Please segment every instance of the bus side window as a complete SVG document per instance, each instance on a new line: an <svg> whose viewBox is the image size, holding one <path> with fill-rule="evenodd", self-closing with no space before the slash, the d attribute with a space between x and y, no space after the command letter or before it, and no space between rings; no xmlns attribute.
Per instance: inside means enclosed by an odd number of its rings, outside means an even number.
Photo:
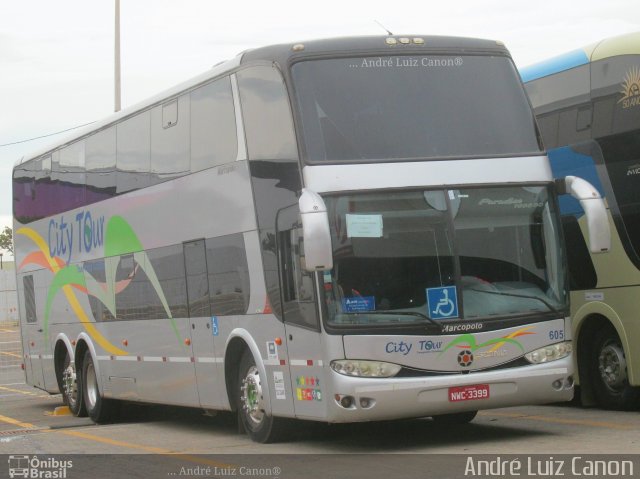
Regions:
<svg viewBox="0 0 640 479"><path fill-rule="evenodd" d="M558 132L559 114L554 112L550 114L538 117L538 124L545 148L548 149L554 148L558 146Z"/></svg>
<svg viewBox="0 0 640 479"><path fill-rule="evenodd" d="M152 182L157 183L173 178L183 176L190 172L190 95L182 95L176 99L155 107L151 111L150 135L151 141L151 174Z"/></svg>
<svg viewBox="0 0 640 479"><path fill-rule="evenodd" d="M208 268L208 277L211 314L219 316L247 314L249 303L250 284L247 257L243 234L234 234L215 238L206 239L206 261Z"/></svg>
<svg viewBox="0 0 640 479"><path fill-rule="evenodd" d="M238 145L236 129L236 121L230 78L225 77L200 87L190 93L191 108L190 148L191 154L191 173L230 162L236 159L238 151Z"/></svg>
<svg viewBox="0 0 640 479"><path fill-rule="evenodd" d="M239 71L237 75L249 156L250 160L292 160L297 158L297 150L291 112L284 83L280 74L277 69L271 66L256 66Z"/></svg>
<svg viewBox="0 0 640 479"><path fill-rule="evenodd" d="M319 320L316 306L314 274L309 272L303 267L304 257L304 251L303 234L301 224L298 220L297 205L280 211L278 217L278 229L277 236L278 254L284 317L285 322L319 330Z"/></svg>
<svg viewBox="0 0 640 479"><path fill-rule="evenodd" d="M33 323L37 322L34 284L33 275L28 275L23 277L24 297L25 303L26 323Z"/></svg>
<svg viewBox="0 0 640 479"><path fill-rule="evenodd" d="M186 274L187 294L189 317L207 317L211 316L208 278L208 272L204 240L198 240L184 243L184 249Z"/></svg>
<svg viewBox="0 0 640 479"><path fill-rule="evenodd" d="M87 138L85 147L86 179L87 183L85 192L86 204L91 204L116 195L117 182L116 169L116 149L117 145L116 134L116 127L112 126L93 135Z"/></svg>
<svg viewBox="0 0 640 479"><path fill-rule="evenodd" d="M53 154L51 173L52 182L57 185L55 200L57 203L57 208L61 212L81 207L85 205L85 185L86 181L85 152L85 140L79 140L57 151L58 155Z"/></svg>
<svg viewBox="0 0 640 479"><path fill-rule="evenodd" d="M562 224L565 240L565 242L568 246L566 250L569 268L570 290L581 290L592 289L597 286L597 274L587 246L576 217L573 215L562 215Z"/></svg>
<svg viewBox="0 0 640 479"><path fill-rule="evenodd" d="M117 146L117 158L116 162L117 168L116 193L121 194L151 185L150 175L151 163L151 115L149 111L144 111L117 124L116 130Z"/></svg>

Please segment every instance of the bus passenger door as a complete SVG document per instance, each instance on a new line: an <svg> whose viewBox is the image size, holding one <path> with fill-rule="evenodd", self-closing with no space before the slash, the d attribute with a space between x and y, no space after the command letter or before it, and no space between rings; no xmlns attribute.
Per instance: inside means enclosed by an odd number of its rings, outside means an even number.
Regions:
<svg viewBox="0 0 640 479"><path fill-rule="evenodd" d="M214 344L214 335L218 333L212 319L210 301L208 271L205 244L205 239L184 243L184 248L189 316L189 321L191 332L191 342L199 400L202 407L213 407L220 406L223 401L221 395L225 391L220 385L221 378L220 365L216 358Z"/></svg>
<svg viewBox="0 0 640 479"><path fill-rule="evenodd" d="M285 324L287 349L295 414L297 418L326 418L328 396L325 392L325 379L323 371L323 341L317 305L314 274L306 271L301 265L303 250L303 234L297 205L279 211L277 221L278 227L277 238L283 312Z"/></svg>

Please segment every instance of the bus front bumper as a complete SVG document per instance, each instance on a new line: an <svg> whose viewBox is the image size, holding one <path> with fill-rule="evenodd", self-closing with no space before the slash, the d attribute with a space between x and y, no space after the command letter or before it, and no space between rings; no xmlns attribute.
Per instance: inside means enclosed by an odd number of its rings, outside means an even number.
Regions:
<svg viewBox="0 0 640 479"><path fill-rule="evenodd" d="M393 378L377 379L350 377L331 371L334 397L329 398L329 422L355 422L420 417L495 408L569 401L574 395L572 355L549 363L493 371L420 378Z"/></svg>

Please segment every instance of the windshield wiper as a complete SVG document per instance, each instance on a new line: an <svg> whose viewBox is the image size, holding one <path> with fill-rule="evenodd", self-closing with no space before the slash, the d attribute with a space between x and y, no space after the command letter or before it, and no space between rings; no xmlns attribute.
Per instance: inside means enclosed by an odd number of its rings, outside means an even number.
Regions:
<svg viewBox="0 0 640 479"><path fill-rule="evenodd" d="M380 310L378 311L349 312L344 312L340 314L355 315L363 314L366 315L391 315L412 316L417 317L423 319L432 324L438 327L438 328L442 333L443 329L442 324L422 313L418 312L397 311L389 310Z"/></svg>
<svg viewBox="0 0 640 479"><path fill-rule="evenodd" d="M531 299L536 300L541 302L551 311L557 313L560 311L554 307L548 302L540 297L501 292L499 291L492 291L480 290L472 288L467 288L466 291L472 291L482 293L514 297L526 299Z"/></svg>

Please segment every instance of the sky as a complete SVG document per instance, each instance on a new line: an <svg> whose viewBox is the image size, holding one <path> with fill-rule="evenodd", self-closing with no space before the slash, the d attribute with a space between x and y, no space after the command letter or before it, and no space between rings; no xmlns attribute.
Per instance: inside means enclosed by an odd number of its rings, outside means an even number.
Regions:
<svg viewBox="0 0 640 479"><path fill-rule="evenodd" d="M386 34L377 21L395 34L440 35L486 38L503 41L509 49L517 66L522 67L609 37L640 30L637 0L539 0L526 2L515 0L405 0L397 2L373 0L275 1L167 0L121 0L122 108L130 106L201 73L247 49L272 44L338 36ZM114 0L3 0L0 8L0 145L18 142L82 125L111 115L114 107ZM23 156L65 137L67 133L38 140L0 147L0 230L11 223L11 173L14 163Z"/></svg>

